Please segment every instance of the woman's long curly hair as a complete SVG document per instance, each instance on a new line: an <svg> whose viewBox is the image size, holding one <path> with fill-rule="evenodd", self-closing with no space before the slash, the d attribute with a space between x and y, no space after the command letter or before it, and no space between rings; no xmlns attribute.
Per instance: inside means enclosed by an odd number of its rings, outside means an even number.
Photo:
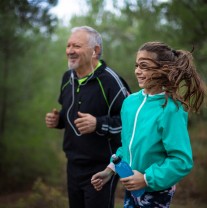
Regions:
<svg viewBox="0 0 207 208"><path fill-rule="evenodd" d="M154 71L150 80L150 85L152 84L161 88L166 92L166 103L162 106L166 106L169 95L175 102L180 101L183 105L187 111L198 112L204 100L206 89L205 84L200 77L193 62L192 52L187 51L183 50L175 50L171 48L167 45L161 42L148 42L140 47L138 51L144 51L151 52L156 54L156 60L153 62L158 66L154 69L150 69Z"/></svg>

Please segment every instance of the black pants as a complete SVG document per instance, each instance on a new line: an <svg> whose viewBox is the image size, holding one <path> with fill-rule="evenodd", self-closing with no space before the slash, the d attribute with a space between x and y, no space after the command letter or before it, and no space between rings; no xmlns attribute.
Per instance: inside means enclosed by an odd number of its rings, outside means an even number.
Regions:
<svg viewBox="0 0 207 208"><path fill-rule="evenodd" d="M118 180L118 176L113 176L110 181L106 184L104 186L101 191L96 191L92 185L91 183L91 179L92 175L96 173L105 169L106 168L106 164L100 165L93 165L89 166L89 165L85 166L81 165L76 165L68 161L67 168L68 189L69 205L70 208L113 208L114 206L114 198L115 190Z"/></svg>

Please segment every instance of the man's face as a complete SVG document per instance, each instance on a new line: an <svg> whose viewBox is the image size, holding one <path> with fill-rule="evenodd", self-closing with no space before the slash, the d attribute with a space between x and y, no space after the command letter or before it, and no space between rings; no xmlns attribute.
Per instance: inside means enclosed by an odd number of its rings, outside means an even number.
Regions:
<svg viewBox="0 0 207 208"><path fill-rule="evenodd" d="M69 37L66 49L66 54L68 58L68 64L69 68L77 71L78 70L82 70L91 66L91 60L93 52L93 48L89 46L89 40L87 32L83 31L78 31L73 33L71 33L73 34Z"/></svg>

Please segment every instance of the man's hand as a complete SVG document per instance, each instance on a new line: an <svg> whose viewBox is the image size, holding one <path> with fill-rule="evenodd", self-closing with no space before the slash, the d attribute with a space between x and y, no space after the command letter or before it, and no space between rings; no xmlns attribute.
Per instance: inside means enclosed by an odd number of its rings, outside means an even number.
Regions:
<svg viewBox="0 0 207 208"><path fill-rule="evenodd" d="M47 127L49 128L53 128L57 127L59 120L59 112L55 109L53 109L53 111L46 114L45 121Z"/></svg>
<svg viewBox="0 0 207 208"><path fill-rule="evenodd" d="M79 119L78 117L74 122L76 126L76 127L79 131L81 134L85 134L94 132L96 129L96 125L97 121L95 117L91 115L92 114L78 112Z"/></svg>

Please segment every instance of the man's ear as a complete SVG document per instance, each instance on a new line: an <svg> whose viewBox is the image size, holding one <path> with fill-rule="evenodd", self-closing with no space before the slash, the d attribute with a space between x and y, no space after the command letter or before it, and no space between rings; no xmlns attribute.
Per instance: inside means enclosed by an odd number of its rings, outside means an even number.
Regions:
<svg viewBox="0 0 207 208"><path fill-rule="evenodd" d="M100 46L95 46L93 54L93 57L97 57L100 56L101 52L101 50Z"/></svg>

